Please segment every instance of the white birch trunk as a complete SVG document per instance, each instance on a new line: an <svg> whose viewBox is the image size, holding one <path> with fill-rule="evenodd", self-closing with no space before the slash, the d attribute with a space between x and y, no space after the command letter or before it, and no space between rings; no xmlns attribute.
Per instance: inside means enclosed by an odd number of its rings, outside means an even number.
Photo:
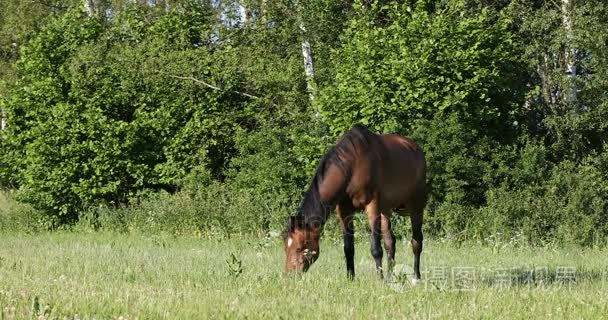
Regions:
<svg viewBox="0 0 608 320"><path fill-rule="evenodd" d="M94 0L84 0L84 7L85 13L89 16L91 16L95 14L96 10Z"/></svg>
<svg viewBox="0 0 608 320"><path fill-rule="evenodd" d="M299 27L302 38L302 42L301 46L302 52L302 56L304 64L304 68L306 79L307 89L309 96L309 98L312 102L315 98L316 94L316 90L315 73L314 68L312 46L309 40L304 17L302 2L298 1L296 3L296 7L298 18ZM319 119L320 115L319 111L315 108L314 112L316 117Z"/></svg>
<svg viewBox="0 0 608 320"><path fill-rule="evenodd" d="M249 19L248 18L247 6L245 3L245 1L241 0L238 5L239 11L241 18L241 26L243 26L247 25Z"/></svg>
<svg viewBox="0 0 608 320"><path fill-rule="evenodd" d="M306 29L303 21L301 21L299 25L302 36L302 54L304 65L304 69L306 77L307 87L307 92L308 90L310 100L314 100L315 96L316 87L315 80L315 73L314 69L312 48L311 44L307 36Z"/></svg>
<svg viewBox="0 0 608 320"><path fill-rule="evenodd" d="M5 130L6 128L6 115L4 111L2 110L0 110L0 130Z"/></svg>
<svg viewBox="0 0 608 320"><path fill-rule="evenodd" d="M262 0L261 5L261 20L263 25L266 26L267 18L267 0Z"/></svg>
<svg viewBox="0 0 608 320"><path fill-rule="evenodd" d="M562 20L565 31L566 38L566 42L564 50L565 68L565 72L570 86L565 95L566 99L570 102L574 102L577 100L578 90L575 82L577 75L577 51L573 44L572 15L571 17L572 0L562 0Z"/></svg>

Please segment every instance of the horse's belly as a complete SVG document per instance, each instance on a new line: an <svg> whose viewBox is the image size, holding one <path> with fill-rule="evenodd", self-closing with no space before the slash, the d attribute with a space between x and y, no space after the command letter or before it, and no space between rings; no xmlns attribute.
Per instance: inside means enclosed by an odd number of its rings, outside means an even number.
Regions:
<svg viewBox="0 0 608 320"><path fill-rule="evenodd" d="M385 183L379 185L378 193L381 201L385 207L392 209L396 209L410 206L411 201L419 194L421 194L419 189L423 187L423 183L420 182L420 178L404 172L394 172L387 177L386 175Z"/></svg>

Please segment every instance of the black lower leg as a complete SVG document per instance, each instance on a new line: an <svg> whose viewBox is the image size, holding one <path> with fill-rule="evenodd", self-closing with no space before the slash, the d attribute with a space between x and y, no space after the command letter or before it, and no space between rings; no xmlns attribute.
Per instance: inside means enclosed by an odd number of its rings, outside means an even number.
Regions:
<svg viewBox="0 0 608 320"><path fill-rule="evenodd" d="M372 228L371 235L371 254L375 261L376 266L376 270L379 276L382 277L382 264L383 252L381 244L380 222L380 218L377 222L373 224L374 228Z"/></svg>
<svg viewBox="0 0 608 320"><path fill-rule="evenodd" d="M415 276L416 280L421 278L420 267L420 257L422 249L422 241L419 237L418 239L414 238L412 240L412 247L414 254L414 268Z"/></svg>
<svg viewBox="0 0 608 320"><path fill-rule="evenodd" d="M347 276L351 279L353 279L355 274L354 263L354 249L355 251L354 242L354 234L345 230L343 238L344 240L344 252L346 260L347 272Z"/></svg>
<svg viewBox="0 0 608 320"><path fill-rule="evenodd" d="M412 249L414 254L414 270L416 279L421 279L420 268L420 256L422 251L423 245L422 220L422 215L418 216L412 216L411 220L412 222L412 226L413 236L411 241L412 245Z"/></svg>
<svg viewBox="0 0 608 320"><path fill-rule="evenodd" d="M354 239L354 229L352 212L352 208L348 205L338 205L337 210L338 215L342 228L343 232L344 250L345 257L347 270L347 276L349 279L353 279L355 274L354 257L355 248Z"/></svg>

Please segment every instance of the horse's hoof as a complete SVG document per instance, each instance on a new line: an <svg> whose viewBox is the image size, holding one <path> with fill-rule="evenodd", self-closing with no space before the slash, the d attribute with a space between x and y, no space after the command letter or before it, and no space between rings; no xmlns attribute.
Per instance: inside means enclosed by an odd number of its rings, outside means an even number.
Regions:
<svg viewBox="0 0 608 320"><path fill-rule="evenodd" d="M417 284L421 282L421 280L416 278L411 278L411 282L412 286L416 286Z"/></svg>

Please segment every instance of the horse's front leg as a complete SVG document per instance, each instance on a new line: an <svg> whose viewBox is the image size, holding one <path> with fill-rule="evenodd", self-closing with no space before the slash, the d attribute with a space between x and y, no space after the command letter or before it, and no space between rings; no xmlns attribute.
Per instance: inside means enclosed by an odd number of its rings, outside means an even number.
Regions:
<svg viewBox="0 0 608 320"><path fill-rule="evenodd" d="M344 252L346 261L347 275L349 279L353 280L355 275L354 256L355 250L353 216L354 210L347 206L340 206L340 204L337 208L338 217L343 230Z"/></svg>

